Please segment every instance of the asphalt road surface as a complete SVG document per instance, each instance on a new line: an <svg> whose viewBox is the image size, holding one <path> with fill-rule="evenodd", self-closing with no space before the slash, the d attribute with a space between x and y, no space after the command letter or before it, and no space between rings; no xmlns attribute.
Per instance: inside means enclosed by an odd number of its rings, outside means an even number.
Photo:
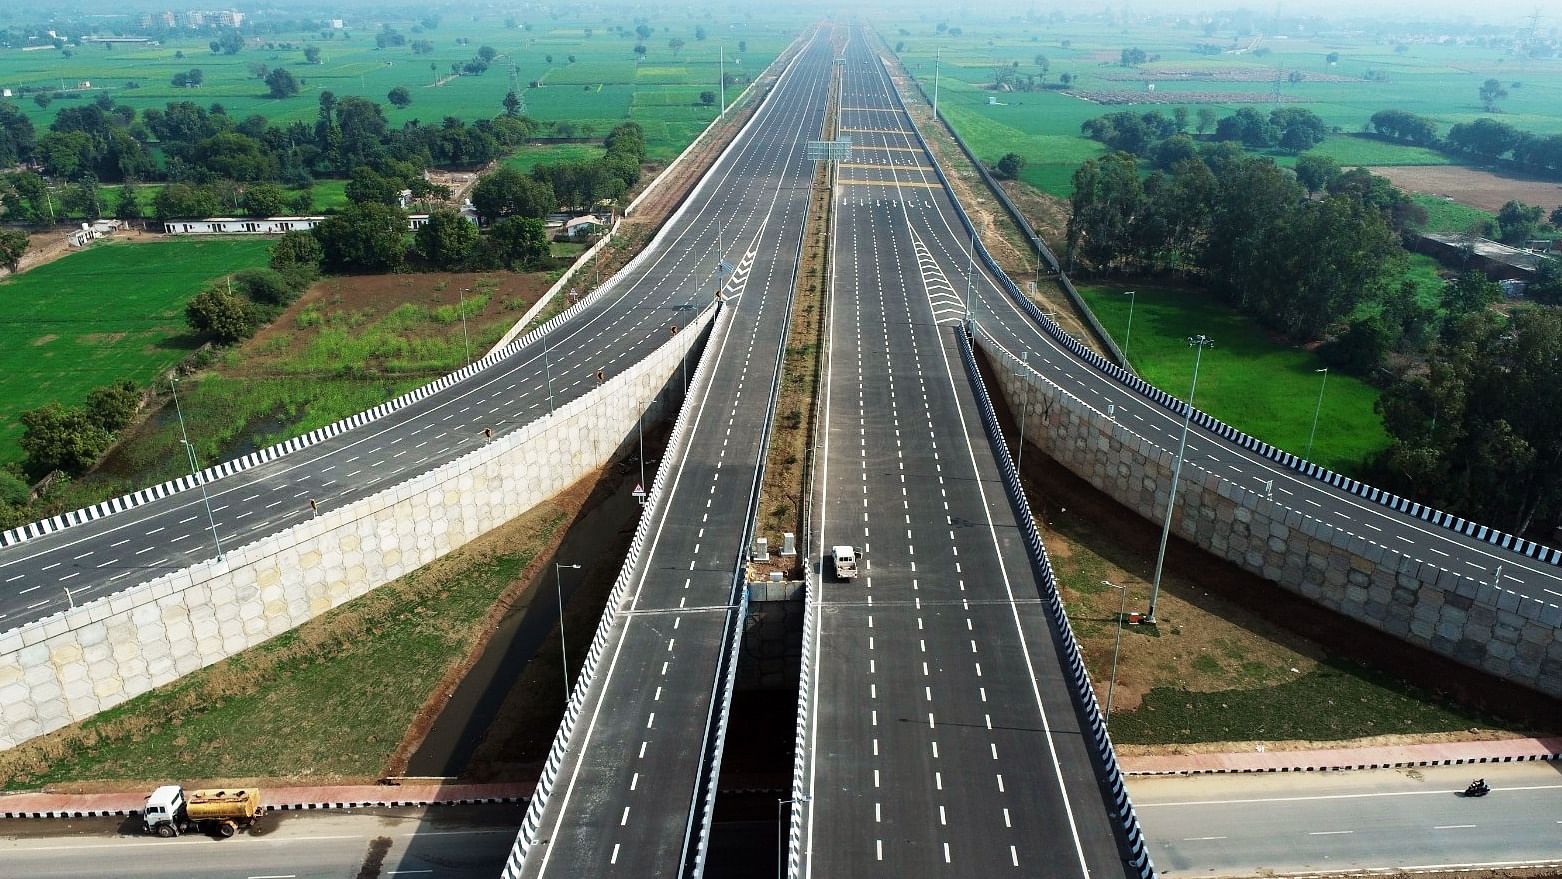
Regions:
<svg viewBox="0 0 1562 879"><path fill-rule="evenodd" d="M518 805L384 809L306 813L275 813L265 817L256 829L222 840L197 834L166 840L138 834L126 819L93 819L66 821L22 819L0 822L0 876L33 879L345 879L400 877L407 879L493 879L498 873L525 808Z"/></svg>
<svg viewBox="0 0 1562 879"><path fill-rule="evenodd" d="M711 360L684 409L689 422L685 441L666 455L668 491L651 515L651 539L636 564L633 584L574 733L534 846L524 864L523 876L677 876L701 857L703 842L696 826L704 784L713 768L702 764L713 733L707 722L724 695L717 674L725 637L736 637L745 537L754 513L755 492L806 210L814 163L805 158L804 141L820 136L832 57L829 28L824 28L803 50L792 69L785 74L738 149L753 206L734 220L746 233L744 253L735 263L742 282L728 282L729 322L711 336L703 356Z"/></svg>
<svg viewBox="0 0 1562 879"><path fill-rule="evenodd" d="M1030 366L1104 413L1113 404L1119 422L1154 443L1175 453L1183 419L1088 365L1041 330L998 285L979 259L972 260L970 243L950 194L941 184L906 115L864 103L863 109L843 111L842 130L854 139L850 178L899 184L908 213L927 250L923 273L949 279L949 295L941 299L941 308L966 312L1015 354L1028 353ZM1272 481L1276 499L1305 515L1415 559L1554 606L1562 606L1562 569L1389 509L1283 467L1195 426L1189 438L1186 465L1216 474L1252 491ZM883 67L874 59L869 64L889 89Z"/></svg>
<svg viewBox="0 0 1562 879"><path fill-rule="evenodd" d="M1549 762L1499 765L1327 773L1292 773L1133 779L1129 786L1159 872L1166 877L1239 876L1356 870L1427 869L1562 862L1562 767ZM1466 799L1458 794L1477 774L1486 777L1494 791L1484 798Z"/></svg>
<svg viewBox="0 0 1562 879"><path fill-rule="evenodd" d="M951 307L950 278L931 267L922 236L904 204L924 191L861 175L860 162L898 162L906 152L867 146L838 171L822 461L816 490L821 578L813 596L817 612L812 721L805 758L811 796L804 808L803 871L809 876L1124 876L1125 867L1094 757L1039 597L1039 586L956 346L960 310ZM898 113L858 34L846 54L843 119L864 126ZM827 548L851 544L861 553L861 576L847 583L834 579Z"/></svg>

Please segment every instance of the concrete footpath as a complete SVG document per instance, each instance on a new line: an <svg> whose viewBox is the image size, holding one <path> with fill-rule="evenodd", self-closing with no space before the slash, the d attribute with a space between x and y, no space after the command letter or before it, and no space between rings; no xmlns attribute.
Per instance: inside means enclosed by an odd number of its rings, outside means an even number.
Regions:
<svg viewBox="0 0 1562 879"><path fill-rule="evenodd" d="M1359 748L1259 751L1173 755L1119 756L1120 767L1130 776L1273 772L1327 771L1520 762L1539 760L1562 760L1562 736L1478 742L1459 742Z"/></svg>
<svg viewBox="0 0 1562 879"><path fill-rule="evenodd" d="M421 783L417 784L298 787L261 787L261 802L266 811L301 811L306 810L527 802L534 787L533 783L487 784ZM0 818L76 818L132 815L139 812L150 789L145 792L85 794L29 793L0 794Z"/></svg>

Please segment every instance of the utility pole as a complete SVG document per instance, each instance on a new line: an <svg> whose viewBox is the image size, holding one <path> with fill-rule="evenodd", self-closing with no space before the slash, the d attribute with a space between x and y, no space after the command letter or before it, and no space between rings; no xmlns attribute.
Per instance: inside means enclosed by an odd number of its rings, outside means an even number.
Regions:
<svg viewBox="0 0 1562 879"><path fill-rule="evenodd" d="M938 115L939 74L940 69L941 53L941 46L935 50L935 68L934 91L932 104L934 120L937 121Z"/></svg>
<svg viewBox="0 0 1562 879"><path fill-rule="evenodd" d="M570 677L566 649L563 607L562 580L561 571L566 568L576 570L582 569L580 564L566 564L555 562L556 584L556 591L558 602L559 634L561 654L561 661L563 665L564 697L566 709L570 698Z"/></svg>
<svg viewBox="0 0 1562 879"><path fill-rule="evenodd" d="M1120 590L1120 605L1116 623L1116 631L1105 719L1103 725L1109 727L1113 706L1123 623L1125 615L1126 601L1128 590L1126 585L1116 586L1108 581L1102 580L1103 585Z"/></svg>
<svg viewBox="0 0 1562 879"><path fill-rule="evenodd" d="M1126 295L1130 296L1130 308L1122 353L1125 361L1129 358L1129 347L1131 343L1131 332L1133 315L1136 302L1136 291L1126 291Z"/></svg>
<svg viewBox="0 0 1562 879"><path fill-rule="evenodd" d="M976 240L973 232L971 239L970 249L968 253L968 264L966 298L965 303L968 334L974 337L976 325L974 294L974 257Z"/></svg>
<svg viewBox="0 0 1562 879"><path fill-rule="evenodd" d="M1156 621L1155 613L1164 565L1164 558L1169 539L1175 505L1176 493L1186 449L1186 444L1191 421L1202 353L1206 347L1213 347L1214 341L1202 334L1187 338L1188 346L1196 348L1196 359L1177 456L1175 460L1152 584L1152 591L1145 621L1153 625Z"/></svg>

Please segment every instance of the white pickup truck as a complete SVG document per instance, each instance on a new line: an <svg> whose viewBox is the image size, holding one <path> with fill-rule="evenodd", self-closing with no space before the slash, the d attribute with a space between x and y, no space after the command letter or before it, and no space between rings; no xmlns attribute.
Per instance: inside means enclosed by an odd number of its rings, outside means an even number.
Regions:
<svg viewBox="0 0 1562 879"><path fill-rule="evenodd" d="M837 579L850 581L858 575L857 555L853 547L845 545L832 546L832 556L834 572Z"/></svg>

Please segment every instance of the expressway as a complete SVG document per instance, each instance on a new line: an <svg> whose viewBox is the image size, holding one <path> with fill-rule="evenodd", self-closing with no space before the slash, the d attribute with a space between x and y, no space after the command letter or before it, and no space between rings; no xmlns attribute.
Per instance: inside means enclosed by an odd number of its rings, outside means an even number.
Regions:
<svg viewBox="0 0 1562 879"><path fill-rule="evenodd" d="M574 319L563 322L536 343L511 351L486 369L373 421L255 467L208 483L210 519L200 490L186 490L107 516L0 548L0 633L67 609L218 556L218 542L225 551L279 532L312 516L311 500L323 511L359 500L463 455L482 442L485 428L503 436L594 388L598 371L607 375L642 358L709 299L720 282L720 261L735 265L754 239L775 199L775 180L782 174L788 145L805 121L794 101L769 99L638 258L608 282Z"/></svg>
<svg viewBox="0 0 1562 879"><path fill-rule="evenodd" d="M1130 787L1160 873L1165 876L1247 876L1355 870L1436 870L1468 865L1562 863L1562 765L1539 763L1326 773L1298 773L1132 779ZM1494 792L1482 799L1465 799L1457 794L1476 774L1487 778Z"/></svg>
<svg viewBox="0 0 1562 879"><path fill-rule="evenodd" d="M903 143L865 147L837 169L821 463L815 488L818 517L814 544L824 556L811 600L816 612L811 721L803 754L806 790L800 874L807 876L1128 876L1111 800L1039 596L1039 583L984 430L955 339L962 316L949 276L930 264L921 231L906 206L927 192L876 173L877 163L903 165L912 148ZM841 119L849 127L895 125L896 109L871 56L856 33L847 46ZM848 543L861 552L862 576L846 583L833 579L827 548Z"/></svg>
<svg viewBox="0 0 1562 879"><path fill-rule="evenodd" d="M743 171L751 204L740 270L749 265L743 284L728 283L726 313L715 327L681 418L688 420L686 438L664 457L666 493L648 513L649 548L631 568L633 580L613 626L603 665L587 692L586 700L520 875L534 877L697 875L704 848L705 784L720 768L708 763L717 731L711 718L730 697L719 675L723 650L739 635L743 561L756 496L813 171L803 144L822 130L832 57L831 30L821 29L778 83L747 141L762 159Z"/></svg>
<svg viewBox="0 0 1562 879"><path fill-rule="evenodd" d="M1182 418L1073 354L1019 307L978 256L973 259L970 241L951 193L942 184L907 115L857 101L864 109L843 111L842 131L853 138L854 150L849 166L857 179L898 184L907 195L906 209L926 248L924 275L933 270L951 281L945 307L967 311L979 325L1015 354L1027 353L1031 366L1102 412L1113 406L1119 423L1165 449L1176 450ZM1272 480L1275 499L1306 516L1417 560L1555 607L1562 607L1562 568L1380 505L1283 466L1195 424L1188 443L1187 466L1212 472L1248 490L1260 490ZM891 90L887 73L876 53L870 62L871 72Z"/></svg>

